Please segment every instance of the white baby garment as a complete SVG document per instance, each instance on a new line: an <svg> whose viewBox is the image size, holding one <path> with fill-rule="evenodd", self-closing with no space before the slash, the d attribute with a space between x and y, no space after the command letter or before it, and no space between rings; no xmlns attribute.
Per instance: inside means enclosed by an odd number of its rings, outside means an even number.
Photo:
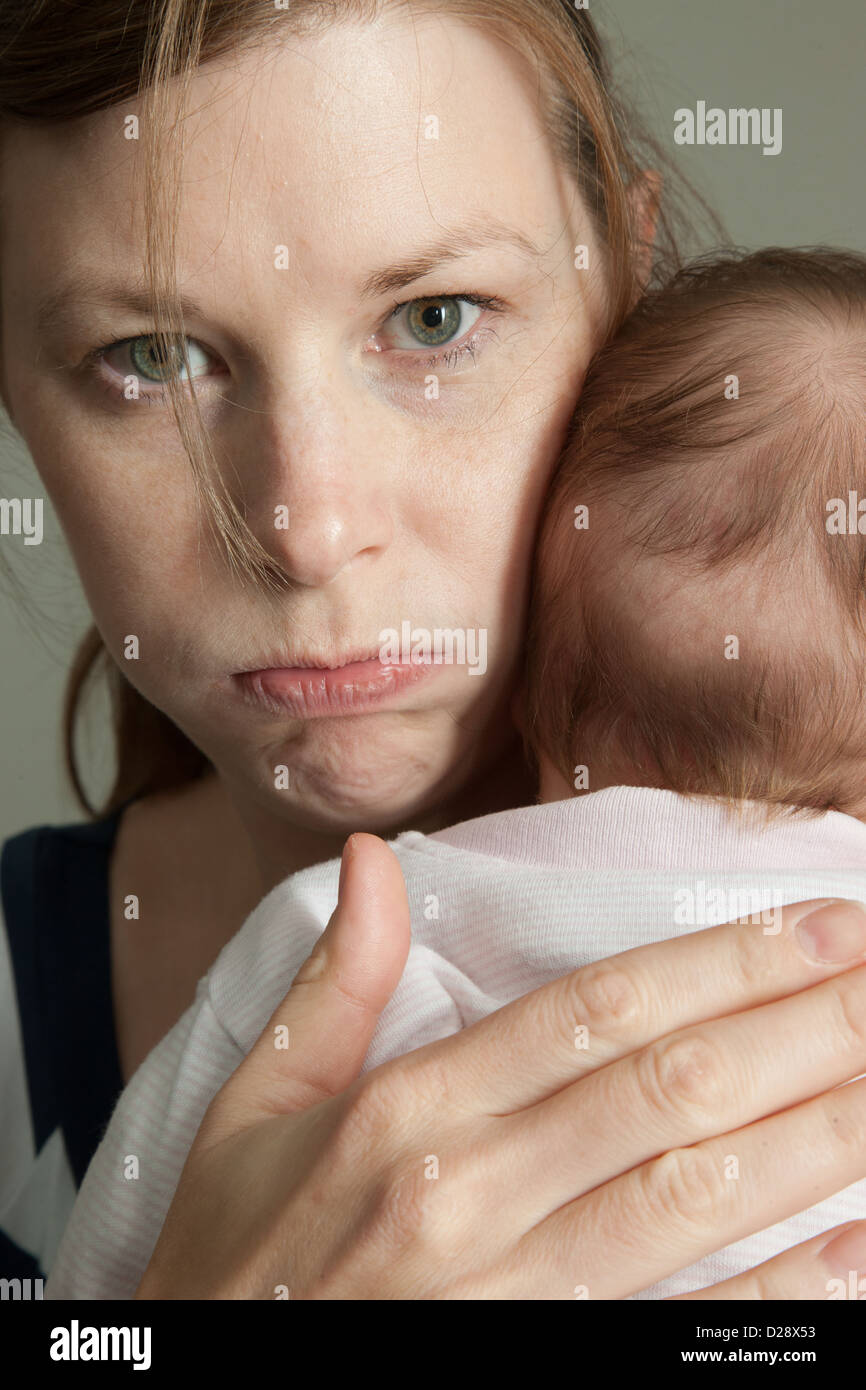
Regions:
<svg viewBox="0 0 866 1390"><path fill-rule="evenodd" d="M866 825L836 812L812 819L786 816L764 826L740 821L711 799L688 799L663 790L618 787L567 800L482 817L430 835L407 831L392 842L407 881L413 940L403 977L379 1021L363 1070L457 1031L525 993L598 958L792 902L831 896L866 900ZM195 1133L209 1102L258 1037L337 905L338 859L295 874L271 890L221 952L184 1016L145 1059L126 1087L85 1177L45 1288L47 1298L126 1299L133 1295L147 1266ZM738 1241L633 1296L656 1299L717 1283L843 1221L866 1217L866 1178L790 1219ZM140 1177L130 1177L129 1155L136 1155Z"/></svg>

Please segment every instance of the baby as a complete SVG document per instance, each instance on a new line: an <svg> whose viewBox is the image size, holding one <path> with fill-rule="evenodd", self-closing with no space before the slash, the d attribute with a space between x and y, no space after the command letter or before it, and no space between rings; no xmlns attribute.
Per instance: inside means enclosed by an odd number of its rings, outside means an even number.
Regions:
<svg viewBox="0 0 866 1390"><path fill-rule="evenodd" d="M546 509L539 549L528 670L530 742L541 751L541 799L624 784L820 811L835 810L866 819L866 588L866 257L827 248L810 251L776 249L697 262L639 305L618 335L593 361Z"/></svg>
<svg viewBox="0 0 866 1390"><path fill-rule="evenodd" d="M392 842L406 878L414 936L403 978L380 1020L363 1070L465 1027L533 988L601 957L745 915L763 912L766 932L777 931L776 910L785 903L830 896L866 900L866 724L862 707L864 567L866 556L856 489L866 470L862 422L866 391L866 257L820 249L728 254L696 263L641 303L591 367L540 529L521 726L539 773L539 805L479 818L431 835L408 831ZM198 1125L210 1100L259 1035L336 906L339 860L295 874L268 893L199 984L194 1003L134 1074L88 1171L46 1287L48 1298L130 1298L141 1280ZM865 1180L756 1235L750 1235L634 1296L660 1298L715 1283L846 1220L866 1216Z"/></svg>

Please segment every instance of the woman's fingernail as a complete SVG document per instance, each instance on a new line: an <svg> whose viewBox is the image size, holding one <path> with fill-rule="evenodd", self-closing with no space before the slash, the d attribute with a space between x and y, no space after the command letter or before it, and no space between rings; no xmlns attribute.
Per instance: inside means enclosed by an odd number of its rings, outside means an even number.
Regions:
<svg viewBox="0 0 866 1390"><path fill-rule="evenodd" d="M822 1251L822 1255L830 1270L836 1277L847 1280L853 1275L855 1288L859 1285L859 1276L866 1276L866 1222L861 1222L834 1238ZM866 1284L862 1292L866 1295Z"/></svg>
<svg viewBox="0 0 866 1390"><path fill-rule="evenodd" d="M799 920L796 927L796 932L802 948L808 956L814 960L827 963L839 963L853 961L866 954L866 905L850 900L837 899L821 905Z"/></svg>

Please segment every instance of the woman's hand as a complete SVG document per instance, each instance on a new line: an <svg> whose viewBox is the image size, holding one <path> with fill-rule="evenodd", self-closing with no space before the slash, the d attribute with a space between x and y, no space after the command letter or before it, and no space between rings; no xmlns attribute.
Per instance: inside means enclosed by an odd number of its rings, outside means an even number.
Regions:
<svg viewBox="0 0 866 1390"><path fill-rule="evenodd" d="M845 903L801 904L784 909L778 935L751 924L722 926L624 952L545 985L457 1034L358 1075L380 1012L400 980L410 941L408 906L398 860L379 838L361 833L346 841L338 910L252 1051L213 1100L192 1147L138 1298L493 1299L619 1299L639 1291L732 1241L773 1224L866 1176L866 1080L840 1085L866 1070L866 966L850 967L866 955L866 912ZM694 1298L825 1298L828 1280L865 1269L866 1222L838 1228ZM740 1180L725 1181L724 1158L733 1152L740 1159ZM274 1028L288 1027L289 1048L275 1049ZM575 1046L576 1028L588 1028L588 1048Z"/></svg>

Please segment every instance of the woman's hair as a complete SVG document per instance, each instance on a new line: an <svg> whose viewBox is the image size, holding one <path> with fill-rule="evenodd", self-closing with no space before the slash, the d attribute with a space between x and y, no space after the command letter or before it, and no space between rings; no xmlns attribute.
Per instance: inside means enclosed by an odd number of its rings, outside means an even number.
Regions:
<svg viewBox="0 0 866 1390"><path fill-rule="evenodd" d="M314 33L342 19L362 19L397 5L423 14L424 0L289 0L284 9L267 0L161 0L0 0L0 131L17 123L63 123L139 98L146 251L145 276L153 307L155 350L166 363L177 359L184 324L177 300L174 249L181 186L184 101L198 65L269 44L284 34ZM538 69L541 105L558 158L575 171L580 193L605 251L609 304L605 341L616 329L641 291L638 269L641 245L626 192L653 165L665 175L647 284L653 284L680 266L679 236L689 225L686 198L700 204L717 234L722 230L717 218L630 114L614 89L604 48L587 10L565 0L446 0L436 6L500 38ZM176 726L135 689L109 655L94 625L82 641L69 675L64 708L65 763L78 799L89 815L106 815L130 798L186 782L208 770L208 760ZM223 479L223 471L201 420L193 377L183 389L174 370L165 382L194 478L201 511L241 583L253 582L274 598L291 585L287 574L253 535ZM116 773L104 805L94 809L82 784L75 751L75 730L89 679L101 672L109 681L116 746Z"/></svg>
<svg viewBox="0 0 866 1390"><path fill-rule="evenodd" d="M862 813L866 800L866 517L849 515L866 477L866 254L820 246L706 253L681 269L671 282L644 295L613 338L593 359L542 514L529 620L526 735L529 752L544 753L570 784L577 767L624 767L628 778L683 794L717 796L732 804L758 800L770 809Z"/></svg>

